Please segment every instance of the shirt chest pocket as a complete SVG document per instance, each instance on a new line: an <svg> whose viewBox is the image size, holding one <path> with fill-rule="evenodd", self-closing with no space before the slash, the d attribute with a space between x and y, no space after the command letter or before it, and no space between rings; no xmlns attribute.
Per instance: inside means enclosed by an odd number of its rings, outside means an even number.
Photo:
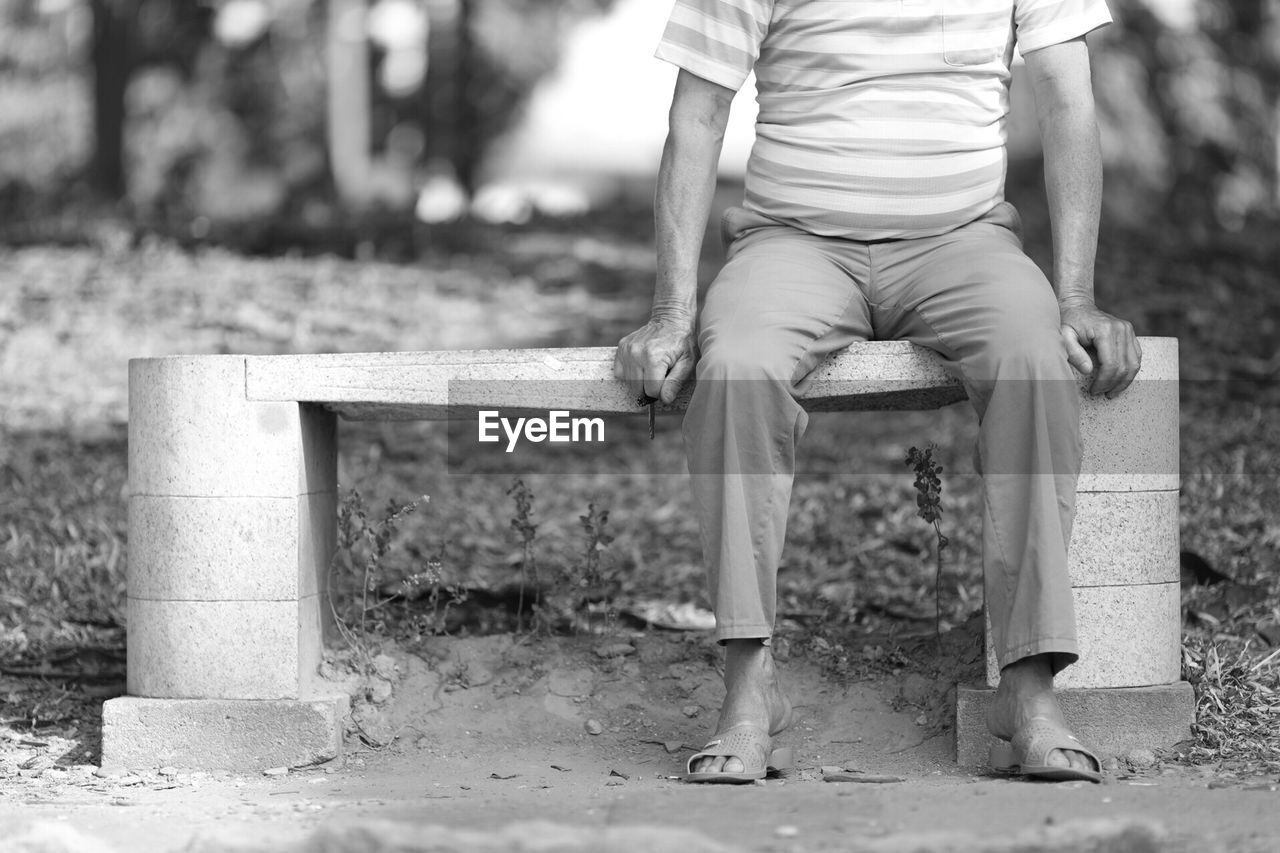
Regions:
<svg viewBox="0 0 1280 853"><path fill-rule="evenodd" d="M982 65L1001 60L1009 46L1012 26L1012 3L993 3L985 0L941 0L944 62L953 66L971 66Z"/></svg>

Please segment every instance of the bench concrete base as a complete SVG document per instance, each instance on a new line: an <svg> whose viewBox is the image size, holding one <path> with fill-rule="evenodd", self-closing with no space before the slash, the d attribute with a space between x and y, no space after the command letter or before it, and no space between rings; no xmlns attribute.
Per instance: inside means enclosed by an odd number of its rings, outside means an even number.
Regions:
<svg viewBox="0 0 1280 853"><path fill-rule="evenodd" d="M1104 759L1123 755L1133 749L1164 749L1192 737L1191 726L1195 719L1195 697L1189 682L1182 681L1146 687L1066 689L1058 690L1060 704L1075 734ZM991 687L962 685L957 688L955 725L957 761L960 766L983 766L987 764L989 747L997 741L987 732L986 713L996 691Z"/></svg>
<svg viewBox="0 0 1280 853"><path fill-rule="evenodd" d="M348 696L333 695L305 700L158 699L123 697L107 701L103 706L102 761L103 767L148 768L163 766L248 771L309 765L331 760L341 753L344 719L348 710Z"/></svg>

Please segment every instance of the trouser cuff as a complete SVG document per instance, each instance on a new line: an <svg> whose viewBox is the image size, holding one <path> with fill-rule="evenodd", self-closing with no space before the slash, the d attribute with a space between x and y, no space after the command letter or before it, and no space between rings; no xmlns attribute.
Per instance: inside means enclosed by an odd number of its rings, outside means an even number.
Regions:
<svg viewBox="0 0 1280 853"><path fill-rule="evenodd" d="M1079 659L1079 649L1074 637L1052 637L1037 640L1012 647L997 655L997 661L1000 669L1024 659L1038 655L1047 654L1051 656L1051 667L1054 675Z"/></svg>
<svg viewBox="0 0 1280 853"><path fill-rule="evenodd" d="M729 640L754 639L760 640L762 645L770 646L772 630L767 627L746 625L738 626L725 626L717 625L715 632L715 639L717 643L722 644Z"/></svg>

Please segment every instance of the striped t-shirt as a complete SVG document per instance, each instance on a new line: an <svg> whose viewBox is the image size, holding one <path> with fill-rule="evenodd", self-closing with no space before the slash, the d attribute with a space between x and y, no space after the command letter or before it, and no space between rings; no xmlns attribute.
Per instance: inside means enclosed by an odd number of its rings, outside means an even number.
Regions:
<svg viewBox="0 0 1280 853"><path fill-rule="evenodd" d="M947 232L981 216L1002 200L1007 159L1005 146L1011 59L1015 40L1023 54L1077 37L1111 21L1105 0L677 0L656 55L704 79L737 90L755 69L759 108L755 141L746 171L745 208L815 234L869 240L927 236Z"/></svg>

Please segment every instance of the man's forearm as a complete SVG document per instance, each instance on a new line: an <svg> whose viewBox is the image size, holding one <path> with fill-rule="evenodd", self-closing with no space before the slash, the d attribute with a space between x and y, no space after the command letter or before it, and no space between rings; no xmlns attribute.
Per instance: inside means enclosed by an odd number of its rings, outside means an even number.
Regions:
<svg viewBox="0 0 1280 853"><path fill-rule="evenodd" d="M1094 302L1094 276L1102 191L1102 169L1098 131L1091 103L1050 106L1039 121L1044 150L1045 178L1051 220L1054 251L1054 284L1059 301L1063 303Z"/></svg>
<svg viewBox="0 0 1280 853"><path fill-rule="evenodd" d="M715 186L715 174L734 91L682 70L678 74L669 117L670 127L660 165L655 203L657 266L654 300L649 322L620 340L614 360L614 374L647 396L670 403L692 374L696 364L697 276L701 247Z"/></svg>
<svg viewBox="0 0 1280 853"><path fill-rule="evenodd" d="M655 221L657 248L657 272L652 315L654 319L691 319L696 313L697 276L703 238L715 188L717 166L723 140L723 131L714 124L691 119L680 123L675 117L662 155L655 201Z"/></svg>

